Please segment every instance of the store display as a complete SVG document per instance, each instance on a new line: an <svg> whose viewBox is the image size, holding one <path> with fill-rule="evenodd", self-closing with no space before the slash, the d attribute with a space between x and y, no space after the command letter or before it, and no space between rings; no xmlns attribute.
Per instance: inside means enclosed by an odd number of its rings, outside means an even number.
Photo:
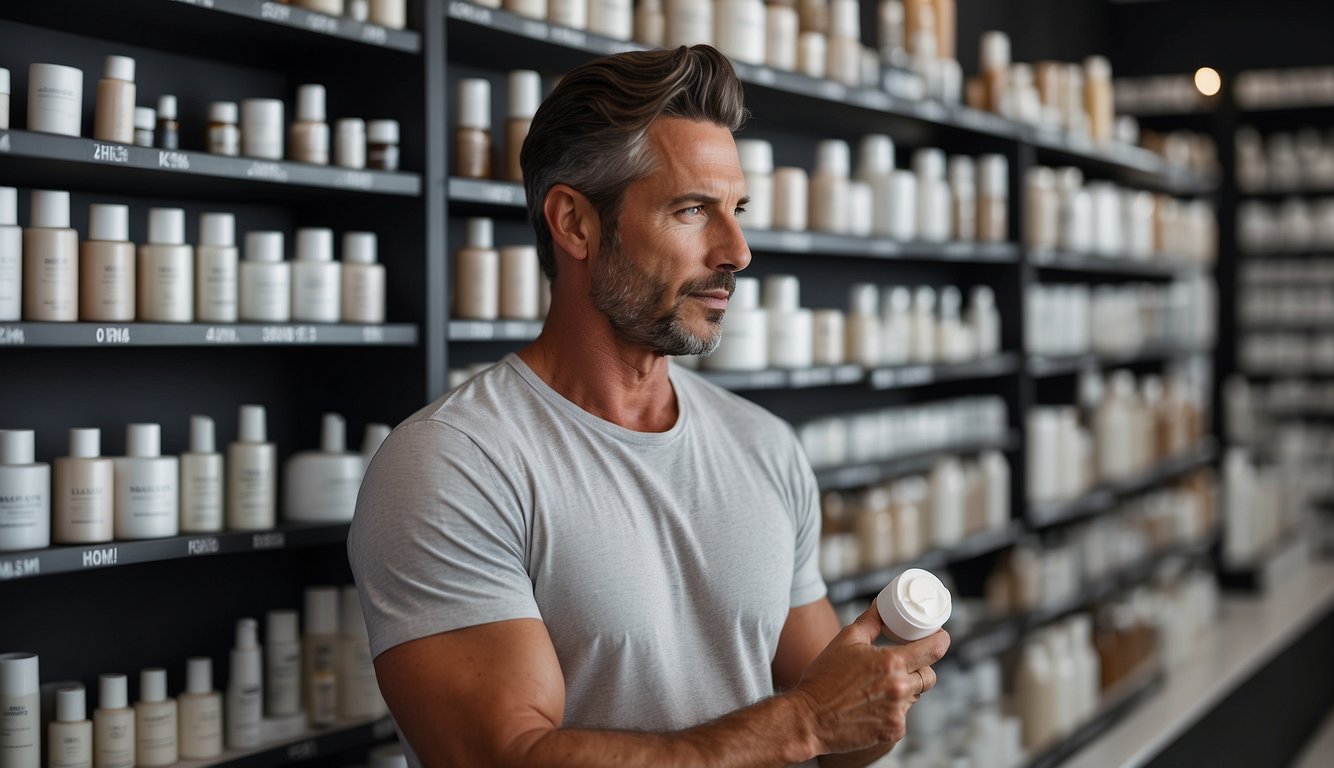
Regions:
<svg viewBox="0 0 1334 768"><path fill-rule="evenodd" d="M178 458L161 456L160 437L160 424L131 424L127 427L126 456L114 458L114 533L116 539L145 539L175 536L179 533L180 472Z"/></svg>
<svg viewBox="0 0 1334 768"><path fill-rule="evenodd" d="M251 231L246 234L244 260L239 263L239 319L243 322L288 322L291 318L291 264L283 260L284 250L284 236L282 232L270 231Z"/></svg>
<svg viewBox="0 0 1334 768"><path fill-rule="evenodd" d="M57 64L35 63L30 65L28 75L27 130L77 137L81 135L83 92L83 72L76 68ZM133 102L132 98L129 102L132 111ZM132 113L127 119L132 121Z"/></svg>
<svg viewBox="0 0 1334 768"><path fill-rule="evenodd" d="M295 258L291 266L291 319L298 322L339 322L341 315L341 264L333 260L333 230L325 228L299 228L296 232Z"/></svg>
<svg viewBox="0 0 1334 768"><path fill-rule="evenodd" d="M194 249L185 243L185 211L179 208L150 208L148 219L148 241L140 246L137 268L137 316L140 321L187 323L194 319Z"/></svg>
<svg viewBox="0 0 1334 768"><path fill-rule="evenodd" d="M136 755L135 712L129 707L128 680L124 674L101 674L98 679L98 707L93 714L93 758L92 763L94 768L134 768Z"/></svg>
<svg viewBox="0 0 1334 768"><path fill-rule="evenodd" d="M22 302L24 320L70 322L77 320L78 270L78 234L70 225L70 200L68 191L32 190L30 198L30 227L23 232Z"/></svg>
<svg viewBox="0 0 1334 768"><path fill-rule="evenodd" d="M177 762L179 756L178 709L177 700L167 697L167 671L162 668L149 668L141 671L139 689L141 698L134 704L136 754L135 765L141 768L163 768Z"/></svg>
<svg viewBox="0 0 1334 768"><path fill-rule="evenodd" d="M35 433L31 430L0 430L0 551L14 551L48 546L51 540L51 466L35 461Z"/></svg>
<svg viewBox="0 0 1334 768"><path fill-rule="evenodd" d="M223 485L223 456L216 451L214 421L209 416L191 415L189 430L189 450L180 456L180 529L182 533L204 533L222 531L224 524Z"/></svg>
<svg viewBox="0 0 1334 768"><path fill-rule="evenodd" d="M326 93L323 85L312 84L298 86L296 117L290 128L289 151L292 160L319 165L327 165L329 161L330 138L325 109Z"/></svg>
<svg viewBox="0 0 1334 768"><path fill-rule="evenodd" d="M305 708L310 726L317 729L334 726L337 716L339 691L338 666L339 592L335 586L310 587L305 590L304 633L302 644L302 674Z"/></svg>
<svg viewBox="0 0 1334 768"><path fill-rule="evenodd" d="M214 758L221 754L223 743L223 707L221 694L213 689L212 660L207 657L193 657L187 660L186 687L178 700L179 756L185 760Z"/></svg>
<svg viewBox="0 0 1334 768"><path fill-rule="evenodd" d="M251 98L241 101L240 154L252 158L274 160L282 160L284 156L284 104L280 99Z"/></svg>
<svg viewBox="0 0 1334 768"><path fill-rule="evenodd" d="M276 495L277 477L276 446L267 440L266 411L263 405L241 405L239 411L238 440L229 446L226 460L227 478L226 500L227 504L227 529L232 530L263 530L273 528L276 522Z"/></svg>
<svg viewBox="0 0 1334 768"><path fill-rule="evenodd" d="M230 672L225 701L226 747L233 750L253 748L260 744L260 728L263 706L263 675L261 649L257 641L258 624L253 618L242 618L236 623L235 642L230 655Z"/></svg>
<svg viewBox="0 0 1334 768"><path fill-rule="evenodd" d="M155 134L156 146L160 148L174 150L179 148L179 127L176 96L170 95L163 95L158 98L156 113L157 121Z"/></svg>
<svg viewBox="0 0 1334 768"><path fill-rule="evenodd" d="M79 267L79 319L85 321L112 322L131 322L136 317L136 255L134 243L129 242L129 207L124 205L94 204L89 206L89 238L80 244Z"/></svg>
<svg viewBox="0 0 1334 768"><path fill-rule="evenodd" d="M113 459L101 457L101 434L98 428L69 429L69 455L54 460L53 541L58 544L95 543L109 542L114 539L115 471Z"/></svg>

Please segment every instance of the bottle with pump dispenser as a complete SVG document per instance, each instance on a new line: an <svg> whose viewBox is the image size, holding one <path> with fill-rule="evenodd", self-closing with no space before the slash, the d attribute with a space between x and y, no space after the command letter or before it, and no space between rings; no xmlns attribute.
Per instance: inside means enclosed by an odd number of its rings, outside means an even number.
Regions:
<svg viewBox="0 0 1334 768"><path fill-rule="evenodd" d="M212 660L207 657L194 657L187 660L187 685L178 702L179 714L179 757L183 759L209 759L221 755L223 744L223 723L222 696L213 689Z"/></svg>
<svg viewBox="0 0 1334 768"><path fill-rule="evenodd" d="M505 178L511 181L522 181L522 172L519 160L523 143L527 136L532 119L541 101L541 79L538 72L530 70L517 70L509 72L508 85L509 116L506 123Z"/></svg>
<svg viewBox="0 0 1334 768"><path fill-rule="evenodd" d="M0 186L0 322L20 321L22 314L23 233L17 224L17 188Z"/></svg>
<svg viewBox="0 0 1334 768"><path fill-rule="evenodd" d="M125 205L94 204L89 207L89 239L81 243L79 265L80 280L79 295L79 318L84 321L113 322L132 322L136 315L136 262L135 247L129 240L129 208Z"/></svg>
<svg viewBox="0 0 1334 768"><path fill-rule="evenodd" d="M178 709L176 700L167 696L167 671L162 668L149 668L141 671L140 682L140 699L135 705L136 768L163 768L178 762Z"/></svg>
<svg viewBox="0 0 1334 768"><path fill-rule="evenodd" d="M276 446L267 440L266 413L263 405L241 405L239 412L238 440L229 446L226 464L228 482L226 495L227 509L227 529L232 530L266 530L274 527L276 520Z"/></svg>
<svg viewBox="0 0 1334 768"><path fill-rule="evenodd" d="M198 322L215 323L230 323L238 320L238 252L235 239L235 220L233 214L222 212L208 212L201 214L199 222L199 244L196 250L195 314Z"/></svg>
<svg viewBox="0 0 1334 768"><path fill-rule="evenodd" d="M51 468L48 464L35 462L35 433L31 430L0 430L0 552L42 548L51 544Z"/></svg>
<svg viewBox="0 0 1334 768"><path fill-rule="evenodd" d="M70 199L68 191L32 190L30 210L31 226L23 232L23 256L22 279L23 318L28 321L49 322L72 322L78 320L78 234L70 225Z"/></svg>
<svg viewBox="0 0 1334 768"><path fill-rule="evenodd" d="M298 613L294 610L274 610L267 613L265 631L264 712L267 718L282 718L302 713L302 650L298 632Z"/></svg>
<svg viewBox="0 0 1334 768"><path fill-rule="evenodd" d="M259 746L261 721L263 712L262 655L257 639L257 621L251 618L243 618L237 622L235 643L230 656L230 676L226 693L226 745L228 749L249 749Z"/></svg>
<svg viewBox="0 0 1334 768"><path fill-rule="evenodd" d="M4 712L0 720L0 748L3 752L6 768L41 768L41 734L39 659L36 654L16 652L0 654L0 711Z"/></svg>
<svg viewBox="0 0 1334 768"><path fill-rule="evenodd" d="M128 705L128 682L125 674L101 674L99 678L98 707L93 714L93 768L134 768L136 754L135 713Z"/></svg>
<svg viewBox="0 0 1334 768"><path fill-rule="evenodd" d="M338 693L337 663L339 596L337 587L308 587L305 592L305 635L303 641L303 675L305 704L310 726L317 729L327 728L336 724Z"/></svg>
<svg viewBox="0 0 1334 768"><path fill-rule="evenodd" d="M370 232L345 232L343 240L341 313L343 322L353 323L380 324L385 322L386 294L386 275L384 265L377 263L377 239L375 234Z"/></svg>
<svg viewBox="0 0 1334 768"><path fill-rule="evenodd" d="M465 246L456 252L455 283L453 314L456 318L479 320L495 320L499 315L499 255L493 245L493 221L487 218L471 218L466 221L467 238Z"/></svg>
<svg viewBox="0 0 1334 768"><path fill-rule="evenodd" d="M296 258L292 265L291 298L292 320L302 322L315 322L336 323L340 320L341 265L333 259L333 231L326 228L299 228L296 234Z"/></svg>
<svg viewBox="0 0 1334 768"><path fill-rule="evenodd" d="M175 536L179 531L179 463L177 457L162 457L160 450L160 426L156 424L130 424L127 429L126 455L115 459L114 502L114 531L116 539L148 539Z"/></svg>
<svg viewBox="0 0 1334 768"><path fill-rule="evenodd" d="M323 416L320 451L299 451L287 460L284 472L284 519L291 522L327 523L348 521L352 519L364 470L360 455L346 450L346 423L339 414L327 413Z"/></svg>
<svg viewBox="0 0 1334 768"><path fill-rule="evenodd" d="M291 265L283 260L284 238L282 231L253 231L247 233L245 241L245 258L239 265L239 319L244 322L287 322L291 320Z"/></svg>
<svg viewBox="0 0 1334 768"><path fill-rule="evenodd" d="M93 768L93 724L86 716L86 692L82 685L57 689L55 718L48 727L48 768Z"/></svg>
<svg viewBox="0 0 1334 768"><path fill-rule="evenodd" d="M149 213L148 242L140 247L138 266L138 320L146 322L192 322L194 315L194 250L185 243L184 209L174 208L152 208Z"/></svg>
<svg viewBox="0 0 1334 768"><path fill-rule="evenodd" d="M180 528L182 533L209 533L224 530L223 482L223 456L215 450L215 427L213 419L207 416L191 415L189 431L189 450L180 456Z"/></svg>
<svg viewBox="0 0 1334 768"><path fill-rule="evenodd" d="M53 540L60 544L102 543L112 541L114 536L114 461L100 456L100 429L95 428L69 430L69 456L55 459L55 469L53 524Z"/></svg>
<svg viewBox="0 0 1334 768"><path fill-rule="evenodd" d="M382 717L387 713L387 706L380 692L370 651L368 632L363 618L358 591L354 584L342 587L341 600L338 669L338 715L345 719L360 719Z"/></svg>
<svg viewBox="0 0 1334 768"><path fill-rule="evenodd" d="M136 62L132 57L114 55L106 57L103 77L97 88L93 139L129 144L134 141L136 96L135 73Z"/></svg>
<svg viewBox="0 0 1334 768"><path fill-rule="evenodd" d="M490 81L479 78L467 78L459 81L459 115L456 133L456 146L454 175L465 178L485 179L491 176L491 114Z"/></svg>

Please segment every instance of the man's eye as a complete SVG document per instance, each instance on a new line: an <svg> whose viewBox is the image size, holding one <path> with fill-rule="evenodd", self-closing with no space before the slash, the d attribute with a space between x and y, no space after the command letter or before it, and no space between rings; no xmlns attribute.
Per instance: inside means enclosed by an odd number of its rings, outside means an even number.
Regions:
<svg viewBox="0 0 1334 768"><path fill-rule="evenodd" d="M700 206L692 206L681 210L681 214L692 217L701 214L704 209Z"/></svg>
<svg viewBox="0 0 1334 768"><path fill-rule="evenodd" d="M734 210L734 216L740 216L746 212L746 207L736 207Z"/></svg>

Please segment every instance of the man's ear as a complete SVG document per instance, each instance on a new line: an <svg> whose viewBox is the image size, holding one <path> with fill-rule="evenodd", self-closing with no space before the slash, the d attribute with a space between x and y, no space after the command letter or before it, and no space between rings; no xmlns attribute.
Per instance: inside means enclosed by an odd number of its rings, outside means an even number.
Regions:
<svg viewBox="0 0 1334 768"><path fill-rule="evenodd" d="M585 260L592 254L594 245L599 241L599 219L592 205L583 194L567 185L557 183L548 190L544 203L543 210L552 238L555 249L568 255L576 260Z"/></svg>

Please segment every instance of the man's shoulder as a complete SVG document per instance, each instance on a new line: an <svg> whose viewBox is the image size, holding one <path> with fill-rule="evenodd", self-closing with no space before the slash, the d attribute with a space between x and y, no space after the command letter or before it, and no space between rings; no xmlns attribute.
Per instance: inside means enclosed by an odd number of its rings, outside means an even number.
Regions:
<svg viewBox="0 0 1334 768"><path fill-rule="evenodd" d="M673 367L672 373L674 380L687 389L689 395L703 411L724 421L732 428L743 428L753 434L757 433L779 439L796 439L789 423L774 414L762 406L712 382L693 370L678 365Z"/></svg>
<svg viewBox="0 0 1334 768"><path fill-rule="evenodd" d="M464 383L413 413L400 424L400 428L418 429L420 424L428 431L441 431L472 434L478 430L495 430L497 422L495 416L520 407L524 391L528 388L522 377L505 359L472 376ZM448 428L444 430L437 430L425 425Z"/></svg>

